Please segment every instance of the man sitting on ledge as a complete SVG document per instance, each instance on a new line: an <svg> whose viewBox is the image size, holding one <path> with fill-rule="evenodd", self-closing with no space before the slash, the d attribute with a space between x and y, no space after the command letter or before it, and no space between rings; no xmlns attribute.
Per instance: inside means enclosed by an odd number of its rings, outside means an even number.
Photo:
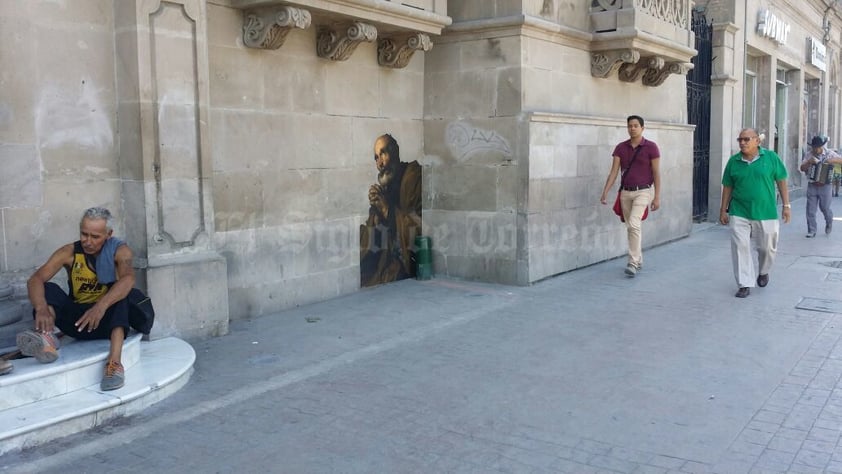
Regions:
<svg viewBox="0 0 842 474"><path fill-rule="evenodd" d="M131 249L121 240L113 236L112 215L108 209L93 206L85 211L80 222L80 240L60 247L27 281L29 299L33 307L35 329L17 334L17 344L23 355L31 356L43 363L54 362L58 357L58 340L54 333L55 326L64 334L75 339L110 339L110 348L100 388L104 391L118 389L124 385L124 371L121 361L123 343L129 329L129 307L126 298L136 282L132 264L133 256ZM62 267L67 271L69 295L51 280Z"/></svg>

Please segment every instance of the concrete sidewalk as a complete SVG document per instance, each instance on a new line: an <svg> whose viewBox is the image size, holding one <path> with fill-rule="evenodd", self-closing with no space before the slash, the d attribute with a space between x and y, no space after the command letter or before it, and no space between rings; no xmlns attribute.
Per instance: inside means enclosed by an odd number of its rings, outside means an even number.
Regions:
<svg viewBox="0 0 842 474"><path fill-rule="evenodd" d="M263 472L297 473L512 472L842 472L842 221L831 236L805 240L804 199L793 201L793 222L783 226L778 258L766 288L756 288L748 299L735 299L728 228L710 224L698 224L689 238L645 251L645 269L633 280L623 276L624 258L602 263L522 288L442 279L398 282L256 320L232 322L230 335L196 343L196 373L187 387L144 413L25 452L2 457L0 467L3 472ZM842 216L842 197L833 199Z"/></svg>

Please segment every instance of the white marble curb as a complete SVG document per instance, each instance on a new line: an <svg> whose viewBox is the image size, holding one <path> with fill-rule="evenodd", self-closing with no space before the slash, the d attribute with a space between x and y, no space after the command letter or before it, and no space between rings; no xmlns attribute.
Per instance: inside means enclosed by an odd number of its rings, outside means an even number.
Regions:
<svg viewBox="0 0 842 474"><path fill-rule="evenodd" d="M128 338L124 348L125 386L117 390L106 392L100 391L99 384L107 351L107 341L73 342L84 351L71 351L71 345L64 347L58 361L38 367L27 367L38 362L30 359L15 360L16 372L0 377L0 399L14 402L13 406L0 410L0 454L35 446L45 442L94 427L112 418L134 414L174 393L187 383L193 370L195 352L191 346L180 339L171 337L153 341L141 341L139 335ZM104 342L105 351L92 344ZM85 385L77 387L79 380L85 380ZM20 403L28 397L31 403Z"/></svg>

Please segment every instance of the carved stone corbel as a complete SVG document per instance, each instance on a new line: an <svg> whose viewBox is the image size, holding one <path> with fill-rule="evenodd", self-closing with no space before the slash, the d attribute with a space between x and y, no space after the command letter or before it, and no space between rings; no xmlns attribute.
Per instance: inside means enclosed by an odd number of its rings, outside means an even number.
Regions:
<svg viewBox="0 0 842 474"><path fill-rule="evenodd" d="M636 82L647 70L654 69L660 70L664 67L665 61L663 58L656 56L645 58L641 58L641 60L636 63L623 63L620 67L618 74L619 79L624 82Z"/></svg>
<svg viewBox="0 0 842 474"><path fill-rule="evenodd" d="M686 75L686 73L693 68L693 63L669 62L659 69L654 68L648 69L643 76L642 83L647 86L656 87L662 84L670 74L675 74Z"/></svg>
<svg viewBox="0 0 842 474"><path fill-rule="evenodd" d="M378 61L379 65L392 68L403 68L407 66L415 51L430 51L433 45L429 35L422 33L417 33L407 37L397 38L384 38L379 41L378 50Z"/></svg>
<svg viewBox="0 0 842 474"><path fill-rule="evenodd" d="M640 52L632 49L623 49L621 50L615 50L592 53L591 64L591 74L595 77L606 78L624 63L637 63L640 59Z"/></svg>
<svg viewBox="0 0 842 474"><path fill-rule="evenodd" d="M309 11L303 9L287 6L273 8L256 11L249 11L244 13L243 39L245 46L252 48L267 49L277 49L281 47L290 31L294 28L305 29L311 25L311 15Z"/></svg>
<svg viewBox="0 0 842 474"><path fill-rule="evenodd" d="M344 61L349 58L361 42L374 42L377 38L377 30L375 26L360 22L354 22L346 29L344 33L339 33L328 27L321 28L317 35L317 55L322 58L329 59L336 61Z"/></svg>

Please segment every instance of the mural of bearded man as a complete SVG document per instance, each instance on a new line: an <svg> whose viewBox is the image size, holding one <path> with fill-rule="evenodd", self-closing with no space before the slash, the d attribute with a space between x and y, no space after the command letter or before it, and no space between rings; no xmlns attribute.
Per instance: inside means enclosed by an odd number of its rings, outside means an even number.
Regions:
<svg viewBox="0 0 842 474"><path fill-rule="evenodd" d="M398 143L391 135L386 134L376 138L374 146L374 160L378 172L377 183L370 186L368 193L369 205L369 215L366 223L360 226L361 254L361 286L365 287L398 280L415 276L414 255L414 240L421 232L421 190L422 178L421 167L417 161L401 162Z"/></svg>

